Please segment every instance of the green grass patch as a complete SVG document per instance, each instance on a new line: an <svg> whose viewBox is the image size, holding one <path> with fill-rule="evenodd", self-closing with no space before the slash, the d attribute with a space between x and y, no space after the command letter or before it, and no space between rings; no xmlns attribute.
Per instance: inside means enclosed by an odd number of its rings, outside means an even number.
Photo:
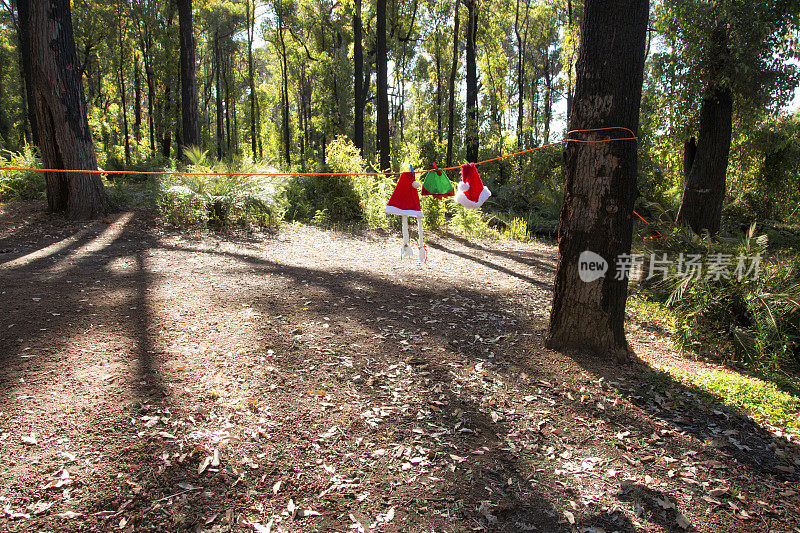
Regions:
<svg viewBox="0 0 800 533"><path fill-rule="evenodd" d="M773 383L757 378L730 372L716 371L698 374L672 368L664 368L674 379L693 386L723 404L747 415L759 422L766 423L792 433L800 433L800 395L784 391Z"/></svg>

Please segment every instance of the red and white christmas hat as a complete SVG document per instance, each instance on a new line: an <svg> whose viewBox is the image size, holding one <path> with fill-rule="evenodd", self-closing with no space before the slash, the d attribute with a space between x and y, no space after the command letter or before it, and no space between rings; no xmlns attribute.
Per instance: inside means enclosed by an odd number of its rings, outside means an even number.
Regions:
<svg viewBox="0 0 800 533"><path fill-rule="evenodd" d="M422 217L419 195L417 191L421 186L419 182L415 180L413 172L402 172L393 193L388 201L385 213L390 214L407 216Z"/></svg>
<svg viewBox="0 0 800 533"><path fill-rule="evenodd" d="M462 182L460 182L454 199L463 206L470 209L478 209L491 195L490 190L484 186L474 162L462 165Z"/></svg>

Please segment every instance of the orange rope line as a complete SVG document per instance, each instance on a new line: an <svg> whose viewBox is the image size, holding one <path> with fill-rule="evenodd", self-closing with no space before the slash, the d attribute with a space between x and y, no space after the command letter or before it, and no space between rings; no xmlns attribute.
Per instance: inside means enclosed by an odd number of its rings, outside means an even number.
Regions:
<svg viewBox="0 0 800 533"><path fill-rule="evenodd" d="M47 169L43 169L23 167L2 167L0 170L9 171L25 171L67 173L109 174L148 175L175 175L198 176L367 176L380 175L384 176L399 175L403 172L324 173L259 172L242 173L224 172L199 172L108 170ZM544 145L478 162L475 165L481 165L570 142L590 144L634 140L638 142L638 138L633 131L625 127L607 127L591 129L572 130L567 133L568 136L575 133L608 131L609 130L623 130L629 132L631 136L618 138L594 140L566 139ZM438 169L443 171L460 169L460 165ZM432 170L418 170L421 175Z"/></svg>
<svg viewBox="0 0 800 533"><path fill-rule="evenodd" d="M227 173L205 172L155 171L105 170L48 169L42 169L23 167L1 167L0 170L7 171L26 171L72 173L105 174L152 175L220 176L366 176L379 175L388 176L401 174L401 172L338 173L289 173L285 172L271 173ZM630 137L594 140L566 139L521 151L496 157L476 163L477 166L559 145L570 142L589 144L604 143L618 141L638 140L635 132L626 127L617 126L611 127L573 130L567 131L568 136L576 133L597 132L613 130L623 130L629 133ZM460 166L436 168L443 171L458 170ZM646 220L634 210L635 215L649 226L653 227L651 223ZM419 170L419 174L424 174L432 170ZM663 239L662 234L654 227L654 231Z"/></svg>
<svg viewBox="0 0 800 533"><path fill-rule="evenodd" d="M664 238L664 236L648 221L644 218L637 212L634 209L633 213L641 220L646 224L651 227L652 227L655 232L658 236L658 238Z"/></svg>

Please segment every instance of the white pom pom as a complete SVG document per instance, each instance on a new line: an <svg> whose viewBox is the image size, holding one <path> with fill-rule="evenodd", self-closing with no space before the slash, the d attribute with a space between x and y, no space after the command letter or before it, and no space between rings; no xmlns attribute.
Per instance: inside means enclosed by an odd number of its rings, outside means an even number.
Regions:
<svg viewBox="0 0 800 533"><path fill-rule="evenodd" d="M421 189L422 186L420 182L415 180L412 184L412 187L418 190Z"/></svg>
<svg viewBox="0 0 800 533"><path fill-rule="evenodd" d="M460 192L466 192L469 188L470 187L469 183L463 181L459 183L458 188Z"/></svg>

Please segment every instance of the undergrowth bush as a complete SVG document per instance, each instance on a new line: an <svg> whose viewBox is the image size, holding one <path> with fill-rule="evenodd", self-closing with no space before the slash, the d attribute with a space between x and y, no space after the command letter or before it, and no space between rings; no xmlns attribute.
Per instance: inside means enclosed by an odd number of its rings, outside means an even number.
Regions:
<svg viewBox="0 0 800 533"><path fill-rule="evenodd" d="M797 366L800 362L800 255L783 254L766 257L768 241L766 236L756 237L754 224L747 235L738 243L721 243L692 237L685 230L677 230L663 240L650 240L644 255L655 253L659 258L664 252L674 259L680 255L701 254L705 260L715 254L726 254L731 260L730 276L715 280L704 272L700 279L677 276L674 268L666 280L641 283L640 288L648 299L662 305L668 316L673 338L681 348L707 353L727 361L742 364L761 372L771 372L786 366ZM758 276L749 275L739 276L734 272L740 255L747 257L762 257Z"/></svg>
<svg viewBox="0 0 800 533"><path fill-rule="evenodd" d="M159 176L156 182L156 203L167 220L174 223L224 226L236 223L263 225L269 225L280 220L286 207L283 194L287 181L281 177L252 175L232 176L223 173L254 173L260 171L241 162L228 164L210 159L206 152L189 148L186 153L188 163L187 172L208 173L220 173L216 175L173 175Z"/></svg>
<svg viewBox="0 0 800 533"><path fill-rule="evenodd" d="M356 176L296 176L289 181L285 194L287 203L286 218L291 220L325 224L332 222L347 222L364 219L364 214L361 199L355 183ZM364 162L356 148L342 137L338 137L326 147L326 161L333 173L360 173L364 171Z"/></svg>
<svg viewBox="0 0 800 533"><path fill-rule="evenodd" d="M20 171L0 170L0 201L19 200L30 200L44 198L46 193L46 182L43 173L32 171ZM0 156L0 168L41 168L41 163L38 155L33 145L27 145L19 152L7 152Z"/></svg>
<svg viewBox="0 0 800 533"><path fill-rule="evenodd" d="M319 181L297 181L294 189L290 187L288 201L290 208L304 215L290 218L308 220L315 216L317 211L326 211L330 221L341 221L340 214L333 209L334 201L326 196L327 191L319 192L317 186L324 184L346 201L346 205L352 209L348 214L355 217L356 209L352 207L351 187L358 202L359 218L372 227L399 227L401 218L397 216L385 214L386 205L395 187L397 176L368 175L350 176L342 180L341 185L337 185L336 177L321 177ZM420 199L426 227L433 229L448 227L453 230L481 237L499 238L498 232L491 228L481 210L468 210L449 199L440 200L425 196ZM327 146L326 160L333 172L360 174L369 172L367 164L357 149L347 137L339 136ZM314 204L311 198L320 198L324 201Z"/></svg>

